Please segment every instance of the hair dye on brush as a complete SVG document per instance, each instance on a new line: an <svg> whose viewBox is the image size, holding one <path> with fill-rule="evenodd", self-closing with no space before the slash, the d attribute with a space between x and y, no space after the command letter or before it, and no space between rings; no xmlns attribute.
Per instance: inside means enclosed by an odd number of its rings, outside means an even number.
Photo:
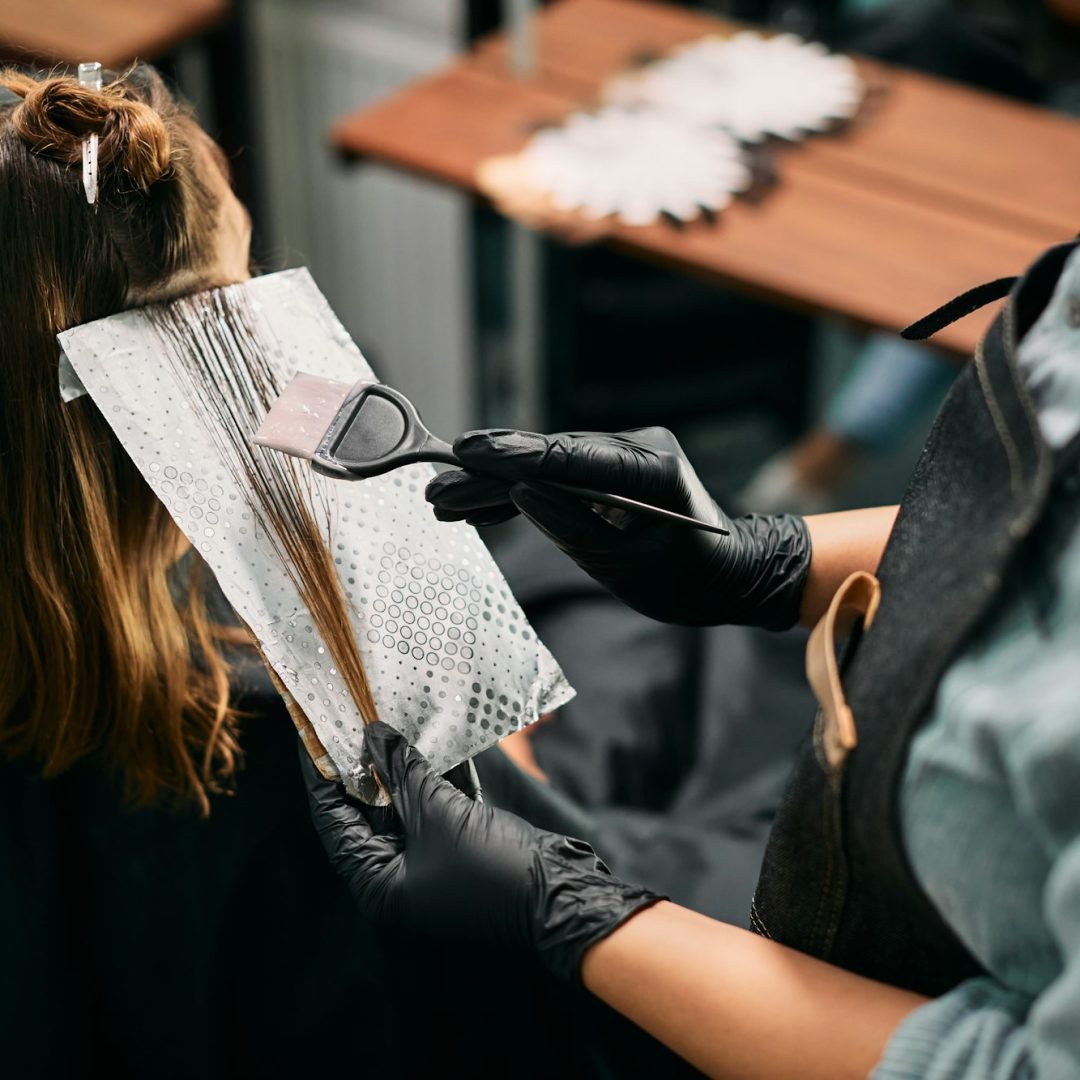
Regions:
<svg viewBox="0 0 1080 1080"><path fill-rule="evenodd" d="M224 594L251 630L269 664L313 728L349 789L372 802L378 797L364 759L362 727L377 714L418 747L443 772L569 699L573 691L533 631L474 528L435 522L422 494L432 468L419 464L349 485L316 475L303 463L257 446L250 441L269 407L298 369L349 384L375 376L305 271L288 271L150 308L132 310L62 333L61 390L67 399L87 391L148 483L211 568Z"/></svg>

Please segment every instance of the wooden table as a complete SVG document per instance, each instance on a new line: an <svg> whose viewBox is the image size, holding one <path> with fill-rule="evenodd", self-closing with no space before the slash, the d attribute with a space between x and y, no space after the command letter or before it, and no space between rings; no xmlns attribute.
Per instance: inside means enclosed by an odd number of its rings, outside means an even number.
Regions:
<svg viewBox="0 0 1080 1080"><path fill-rule="evenodd" d="M853 124L838 134L819 136L777 151L780 182L759 204L737 201L712 227L703 221L679 230L663 223L645 228L613 225L607 239L620 249L804 310L835 314L861 325L895 331L976 283L1021 271L1041 249L1080 230L1080 121L869 60L860 60L860 69L874 92ZM444 70L338 122L331 135L335 145L347 155L371 157L474 192L476 166L488 156L520 150L536 127L594 103L600 83L644 54L660 52L709 32L731 32L732 26L681 8L629 0L560 0L536 17L537 72L524 80L509 74L507 41L496 36ZM944 348L970 354L994 312L986 308L943 331L934 340Z"/></svg>
<svg viewBox="0 0 1080 1080"><path fill-rule="evenodd" d="M6 61L73 64L85 60L99 60L105 67L118 68L137 58L153 59L221 22L230 8L228 0L0 0L0 58Z"/></svg>

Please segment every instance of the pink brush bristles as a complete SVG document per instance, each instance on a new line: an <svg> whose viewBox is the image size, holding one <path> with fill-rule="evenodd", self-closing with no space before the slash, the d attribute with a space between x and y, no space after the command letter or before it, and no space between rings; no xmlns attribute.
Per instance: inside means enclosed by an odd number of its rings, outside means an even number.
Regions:
<svg viewBox="0 0 1080 1080"><path fill-rule="evenodd" d="M298 372L269 411L254 436L254 443L294 456L311 459L351 388L350 384Z"/></svg>

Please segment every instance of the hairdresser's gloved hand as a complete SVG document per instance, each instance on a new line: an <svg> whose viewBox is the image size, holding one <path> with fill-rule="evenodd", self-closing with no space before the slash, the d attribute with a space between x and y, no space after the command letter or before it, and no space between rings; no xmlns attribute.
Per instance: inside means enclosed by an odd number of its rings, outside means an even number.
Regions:
<svg viewBox="0 0 1080 1080"><path fill-rule="evenodd" d="M380 924L433 935L463 938L534 951L554 975L577 982L582 958L589 946L607 936L636 911L662 898L648 890L619 881L586 843L535 828L517 816L474 801L433 771L424 757L389 726L379 722L365 728L366 747L390 795L394 813L353 803L336 783L323 780L302 748L301 759L309 794L313 821L333 865L349 887L364 917Z"/></svg>
<svg viewBox="0 0 1080 1080"><path fill-rule="evenodd" d="M707 493L674 436L664 428L650 427L613 434L580 432L546 435L510 430L473 431L457 438L453 450L466 469L444 472L429 483L426 494L440 520L466 520L474 524L496 523L520 511L594 578L631 607L658 620L693 625L743 624L783 630L796 623L811 557L810 537L802 518L791 515L728 517ZM728 537L647 516L613 512L625 519L618 524L577 497L543 484L546 479L621 495L704 520L730 530Z"/></svg>

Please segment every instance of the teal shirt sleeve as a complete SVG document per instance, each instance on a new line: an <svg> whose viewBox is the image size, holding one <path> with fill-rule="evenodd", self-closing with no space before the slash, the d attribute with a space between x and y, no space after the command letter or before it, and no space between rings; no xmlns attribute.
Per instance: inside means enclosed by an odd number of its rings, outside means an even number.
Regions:
<svg viewBox="0 0 1080 1080"><path fill-rule="evenodd" d="M951 909L953 923L995 975L972 979L912 1013L895 1032L874 1074L875 1080L956 1080L1034 1078L1080 1078L1080 703L1075 699L1080 653L1061 649L1061 640L1042 641L1048 663L1032 675L1056 682L1042 708L1023 723L1006 720L1016 703L1008 689L995 687L1002 711L984 725L964 724L973 740L944 766L926 768L929 757L944 745L931 733L919 751L925 762L908 775L913 787L904 817L937 812L943 830L911 845L914 863L930 894ZM973 780L983 789L989 762L1004 784L986 805L971 799L959 807L955 796ZM961 835L947 848L940 842L944 832L959 834L958 812L975 819L971 828L987 837L983 847ZM1027 861L1005 858L1022 834L1032 853ZM981 659L1001 658L999 650L989 650ZM997 844L1001 858L986 858ZM933 866L932 848L941 853ZM966 752L968 768L959 767ZM1040 862L1046 870L1032 873Z"/></svg>
<svg viewBox="0 0 1080 1080"><path fill-rule="evenodd" d="M1067 847L1056 862L1045 890L1045 916L1062 952L1064 964L1060 975L1033 999L989 977L971 979L909 1015L894 1034L873 1074L874 1080L1052 1080L1080 1077L1080 836ZM1080 792L1076 808L1080 815Z"/></svg>
<svg viewBox="0 0 1080 1080"><path fill-rule="evenodd" d="M953 662L938 687L930 717L911 744L900 799L903 838L913 870L925 892L986 972L911 1013L895 1032L874 1074L877 1080L1080 1079L1080 528L1074 520L1072 534L1056 552L1038 562L1053 601L1048 607L1022 578L1007 591L997 612ZM1071 254L1050 301L1019 347L1019 366L1034 401L1043 437L1056 450L1080 432L1080 328L1074 315L1080 299L1080 252ZM1080 477L1066 483L1065 499L1080 499Z"/></svg>

